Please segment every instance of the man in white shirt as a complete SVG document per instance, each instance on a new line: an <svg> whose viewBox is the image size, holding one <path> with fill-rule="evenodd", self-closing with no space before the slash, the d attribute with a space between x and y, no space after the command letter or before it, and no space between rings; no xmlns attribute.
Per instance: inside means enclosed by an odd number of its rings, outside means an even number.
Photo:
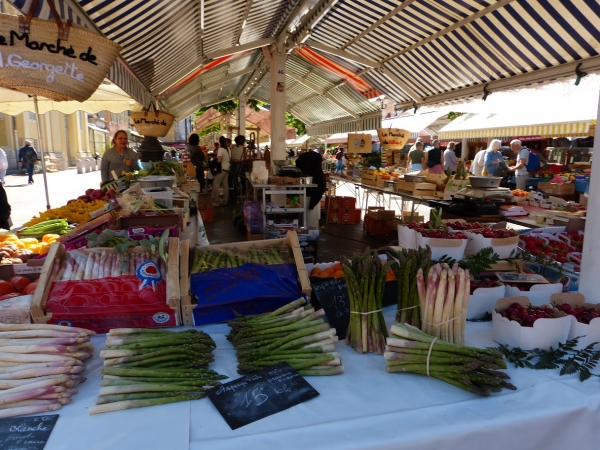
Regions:
<svg viewBox="0 0 600 450"><path fill-rule="evenodd" d="M473 161L471 165L470 171L473 175L478 176L483 176L483 170L485 166L485 160L487 149L481 149L475 156Z"/></svg>
<svg viewBox="0 0 600 450"><path fill-rule="evenodd" d="M447 148L444 152L444 168L451 168L452 174L456 172L457 165L458 163L458 159L455 152L455 143L450 141Z"/></svg>
<svg viewBox="0 0 600 450"><path fill-rule="evenodd" d="M513 153L516 157L516 165L510 168L510 170L515 172L516 182L516 188L522 190L526 189L527 182L529 178L529 174L526 167L528 161L529 155L529 151L527 148L523 148L520 140L515 139L510 142L510 146Z"/></svg>
<svg viewBox="0 0 600 450"><path fill-rule="evenodd" d="M219 139L219 147L217 157L218 162L221 163L221 172L214 175L213 190L212 196L214 205L224 206L228 204L229 196L229 187L228 182L230 166L230 155L225 136L221 136ZM223 191L223 200L220 202L220 187Z"/></svg>

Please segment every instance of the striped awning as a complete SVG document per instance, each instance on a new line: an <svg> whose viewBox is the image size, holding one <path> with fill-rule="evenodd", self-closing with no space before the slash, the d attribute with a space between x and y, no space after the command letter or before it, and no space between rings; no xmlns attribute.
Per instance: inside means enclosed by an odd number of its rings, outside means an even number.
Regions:
<svg viewBox="0 0 600 450"><path fill-rule="evenodd" d="M340 129L333 132L346 132L376 111L360 92L382 92L402 109L460 101L504 90L564 77L573 79L587 72L600 71L600 3L596 0L303 0L53 0L61 16L95 30L124 47L121 57L107 77L143 105L153 97L161 95L161 103L181 118L203 106L243 96L269 101L269 51L276 47L288 55L286 89L288 110L307 123L312 131L331 131L335 121ZM202 68L230 54L246 51L251 55L223 62L208 70ZM27 12L33 0L7 0L15 7ZM46 3L40 1L36 17L49 18L51 13ZM303 47L311 58L298 57L296 50ZM323 70L324 64L336 70Z"/></svg>
<svg viewBox="0 0 600 450"><path fill-rule="evenodd" d="M519 114L468 114L458 117L439 131L439 140L470 138L491 138L525 136L539 136L543 138L572 137L585 137L595 134L595 120L589 119L574 120L570 118L561 117L561 112L556 110L555 120L530 124L536 121L535 116L528 119L521 118ZM529 123L527 126L522 123Z"/></svg>

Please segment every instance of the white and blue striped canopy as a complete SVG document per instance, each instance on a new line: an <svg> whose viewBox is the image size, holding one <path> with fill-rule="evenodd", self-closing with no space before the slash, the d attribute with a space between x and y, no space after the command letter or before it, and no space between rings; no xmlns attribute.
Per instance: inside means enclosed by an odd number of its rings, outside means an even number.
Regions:
<svg viewBox="0 0 600 450"><path fill-rule="evenodd" d="M596 0L222 0L54 0L61 17L94 29L123 46L122 56L107 76L138 101L147 104L157 94L163 106L181 118L204 106L244 95L269 102L268 53L263 50L276 42L288 52L286 89L287 109L316 131L336 130L342 132L371 124L379 109L336 72L310 62L293 51L303 45L332 63L352 72L374 90L383 93L401 108L451 102L519 86L600 70L600 3ZM173 89L180 81L237 46L248 52L217 65L181 87ZM32 0L9 0L18 10L28 11ZM46 2L40 2L36 17L51 18Z"/></svg>

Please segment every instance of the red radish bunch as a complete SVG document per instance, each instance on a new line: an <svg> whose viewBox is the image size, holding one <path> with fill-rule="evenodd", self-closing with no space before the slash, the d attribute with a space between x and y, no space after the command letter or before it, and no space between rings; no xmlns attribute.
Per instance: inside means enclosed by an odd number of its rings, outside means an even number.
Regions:
<svg viewBox="0 0 600 450"><path fill-rule="evenodd" d="M507 310L499 312L501 316L517 322L521 325L527 327L532 327L537 319L546 318L555 318L555 313L554 309L548 306L531 306L533 305L524 306L519 303L513 303Z"/></svg>
<svg viewBox="0 0 600 450"><path fill-rule="evenodd" d="M585 324L589 324L592 320L600 316L600 311L594 308L581 306L575 307L567 303L562 304L556 304L555 308L566 313L566 314L574 316L577 320L577 321Z"/></svg>
<svg viewBox="0 0 600 450"><path fill-rule="evenodd" d="M15 297L17 297L22 295L33 294L37 285L37 281L33 282L28 278L24 276L17 275L12 277L8 281L0 280L0 301Z"/></svg>

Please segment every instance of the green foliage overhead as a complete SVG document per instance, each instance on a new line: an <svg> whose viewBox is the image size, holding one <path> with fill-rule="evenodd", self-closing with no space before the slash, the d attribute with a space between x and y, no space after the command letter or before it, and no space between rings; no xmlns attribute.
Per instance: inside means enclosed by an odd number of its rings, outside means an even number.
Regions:
<svg viewBox="0 0 600 450"><path fill-rule="evenodd" d="M460 112L456 112L450 111L452 112L449 112L447 117L449 120L453 120L458 117L464 114L465 113Z"/></svg>
<svg viewBox="0 0 600 450"><path fill-rule="evenodd" d="M211 133L220 133L221 128L219 122L214 124L206 127L201 130L202 131L197 132L200 138L201 138Z"/></svg>
<svg viewBox="0 0 600 450"><path fill-rule="evenodd" d="M247 106L258 112L260 109L260 107L267 108L270 106L266 103L255 99L248 99L246 103Z"/></svg>
<svg viewBox="0 0 600 450"><path fill-rule="evenodd" d="M301 136L306 134L306 127L305 123L300 120L293 115L287 112L286 113L286 125L292 127L296 129L296 135Z"/></svg>
<svg viewBox="0 0 600 450"><path fill-rule="evenodd" d="M214 109L223 114L231 113L237 109L238 105L238 100L228 100L223 102L209 106L204 107L196 111L194 114L195 117L198 117L210 109Z"/></svg>

